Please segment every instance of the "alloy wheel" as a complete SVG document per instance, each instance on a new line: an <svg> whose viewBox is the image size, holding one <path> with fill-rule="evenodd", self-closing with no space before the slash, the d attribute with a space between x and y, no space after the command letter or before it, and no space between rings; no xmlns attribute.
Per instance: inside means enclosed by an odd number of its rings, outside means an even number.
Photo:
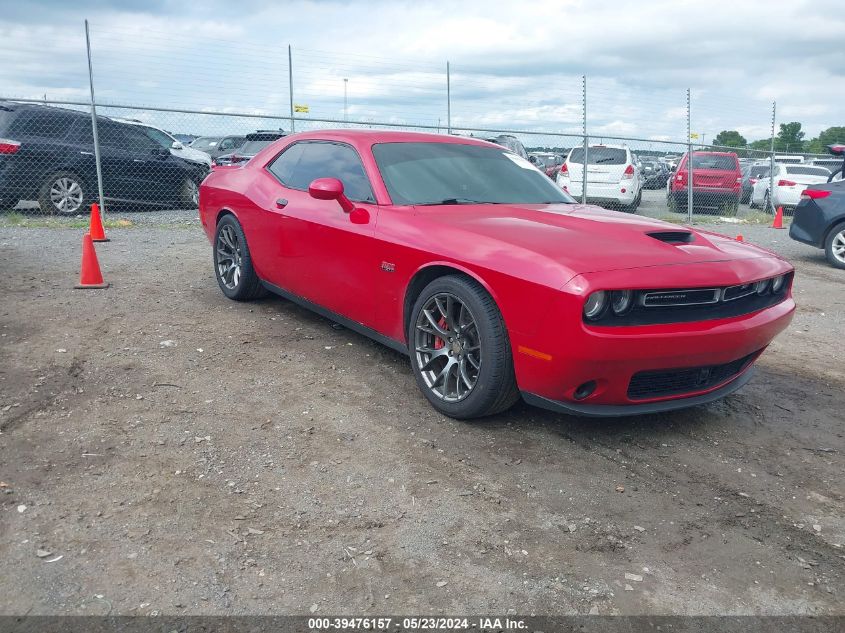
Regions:
<svg viewBox="0 0 845 633"><path fill-rule="evenodd" d="M224 225L218 232L216 247L215 251L218 276L226 288L233 290L238 286L241 276L242 254L240 242L234 228L230 225Z"/></svg>
<svg viewBox="0 0 845 633"><path fill-rule="evenodd" d="M417 317L415 327L414 344L417 366L426 385L437 398L449 402L457 402L463 400L471 394L477 383L481 364L481 344L480 335L475 319L468 306L456 296L450 293L439 293L434 295L424 304Z"/></svg>
<svg viewBox="0 0 845 633"><path fill-rule="evenodd" d="M50 189L49 196L54 208L60 212L69 214L74 213L82 207L83 201L83 192L80 184L72 178L66 176L62 176L54 181Z"/></svg>
<svg viewBox="0 0 845 633"><path fill-rule="evenodd" d="M834 257L845 265L845 230L842 230L833 237L831 247L831 251Z"/></svg>
<svg viewBox="0 0 845 633"><path fill-rule="evenodd" d="M189 178L187 185L190 199L194 208L198 207L199 199L199 188L196 182Z"/></svg>

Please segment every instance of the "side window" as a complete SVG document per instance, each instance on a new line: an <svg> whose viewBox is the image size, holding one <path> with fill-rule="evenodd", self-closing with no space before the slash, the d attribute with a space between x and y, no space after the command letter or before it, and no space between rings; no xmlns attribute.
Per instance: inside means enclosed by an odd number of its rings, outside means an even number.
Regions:
<svg viewBox="0 0 845 633"><path fill-rule="evenodd" d="M93 146L92 124L90 120L77 119L72 123L68 136L68 141L75 144L82 145L90 147Z"/></svg>
<svg viewBox="0 0 845 633"><path fill-rule="evenodd" d="M127 125L121 131L124 137L124 149L131 152L144 153L149 153L153 150L161 149L161 145L148 136L143 129Z"/></svg>
<svg viewBox="0 0 845 633"><path fill-rule="evenodd" d="M113 123L108 123L98 122L98 136L100 144L106 147L117 149L125 149L127 142L122 132L122 129L117 125Z"/></svg>
<svg viewBox="0 0 845 633"><path fill-rule="evenodd" d="M299 142L288 148L268 167L283 184L291 188L306 191L312 181L318 178L334 177L340 180L344 186L345 194L353 201L375 202L369 182L357 153L349 146L325 142Z"/></svg>
<svg viewBox="0 0 845 633"><path fill-rule="evenodd" d="M307 190L310 183L316 178L333 177L339 179L344 185L345 193L350 200L371 202L375 201L369 182L358 154L350 146L330 143L303 143L304 149L293 175L294 188Z"/></svg>
<svg viewBox="0 0 845 633"><path fill-rule="evenodd" d="M291 188L302 189L293 183L293 174L294 170L298 164L304 148L305 143L296 143L283 151L269 166L269 170L285 185Z"/></svg>
<svg viewBox="0 0 845 633"><path fill-rule="evenodd" d="M57 140L65 137L75 117L59 112L35 108L24 116L19 117L14 124L15 131L23 135L45 139Z"/></svg>

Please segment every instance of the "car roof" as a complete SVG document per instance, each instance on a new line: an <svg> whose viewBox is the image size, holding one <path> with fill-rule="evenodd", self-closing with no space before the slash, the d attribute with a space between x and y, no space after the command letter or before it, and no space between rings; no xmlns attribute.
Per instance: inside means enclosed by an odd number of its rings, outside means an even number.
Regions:
<svg viewBox="0 0 845 633"><path fill-rule="evenodd" d="M495 147L499 149L503 148L487 141L477 138L442 134L402 131L382 130L333 129L335 130L317 130L297 133L284 137L291 140L306 140L310 139L323 140L332 140L354 144L365 144L413 142L429 142L459 144L468 144Z"/></svg>

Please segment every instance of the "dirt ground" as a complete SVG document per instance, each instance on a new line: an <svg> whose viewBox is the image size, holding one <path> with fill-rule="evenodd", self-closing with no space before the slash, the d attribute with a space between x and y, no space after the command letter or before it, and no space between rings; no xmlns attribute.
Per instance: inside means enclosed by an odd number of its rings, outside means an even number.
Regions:
<svg viewBox="0 0 845 633"><path fill-rule="evenodd" d="M811 249L796 251L797 319L760 360L756 377L742 391L715 405L669 414L609 420L578 419L519 405L504 415L469 424L437 415L417 390L405 357L278 298L240 305L223 298L212 275L210 247L197 227L112 229L112 242L97 246L104 273L113 286L104 292L71 290L78 274L80 230L0 228L0 503L0 612L7 614L350 614L383 613L656 614L845 614L845 506L843 492L845 369L841 344L845 306L844 278ZM773 235L763 228L745 239L765 242Z"/></svg>

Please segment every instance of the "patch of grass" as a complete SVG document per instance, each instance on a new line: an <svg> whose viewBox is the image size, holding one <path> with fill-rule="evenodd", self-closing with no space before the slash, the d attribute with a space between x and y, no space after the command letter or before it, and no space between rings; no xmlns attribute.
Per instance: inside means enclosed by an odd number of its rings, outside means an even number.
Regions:
<svg viewBox="0 0 845 633"><path fill-rule="evenodd" d="M88 228L89 224L89 220L84 218L36 217L26 216L17 212L13 211L7 214L0 216L0 227L31 228L66 228L81 229ZM129 228L135 226L130 220L123 219L111 220L108 219L103 222L106 229L123 228Z"/></svg>

